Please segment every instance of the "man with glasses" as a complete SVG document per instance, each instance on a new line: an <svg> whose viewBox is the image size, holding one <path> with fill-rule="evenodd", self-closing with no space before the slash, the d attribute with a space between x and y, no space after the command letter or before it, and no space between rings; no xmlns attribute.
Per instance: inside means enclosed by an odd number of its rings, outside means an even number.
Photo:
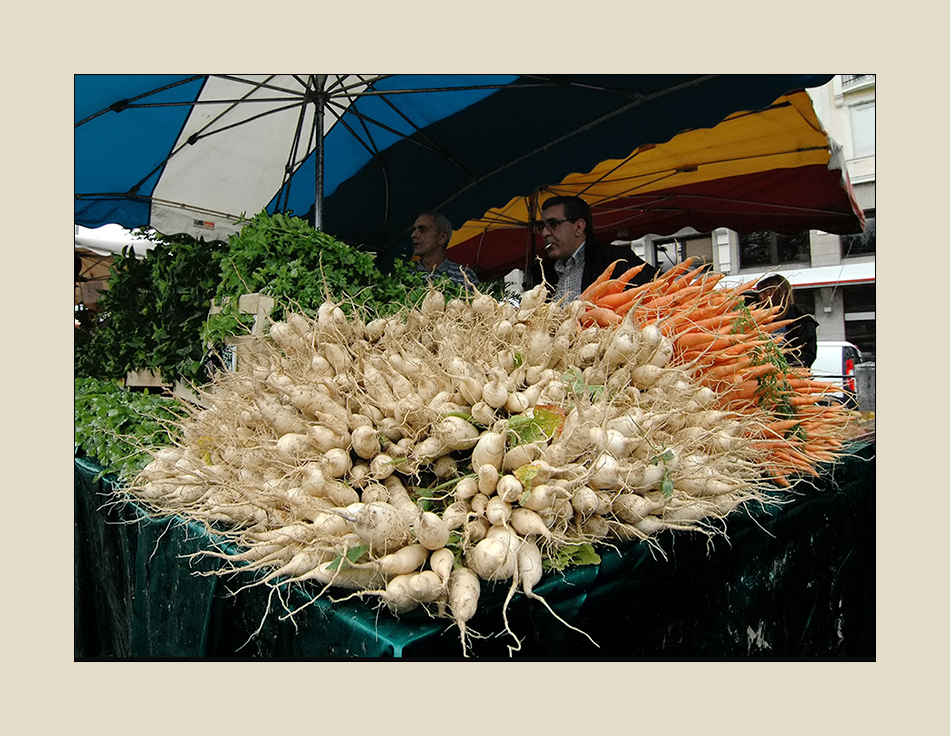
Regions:
<svg viewBox="0 0 950 736"><path fill-rule="evenodd" d="M576 299L613 261L620 260L613 272L613 277L617 277L630 268L645 262L633 253L629 247L603 244L598 242L593 235L593 220L589 206L582 198L568 196L555 196L545 201L542 206L541 221L537 224L544 241L545 257L534 271L535 283L539 283L541 278L554 286L553 301ZM642 284L652 280L658 271L657 267L647 264L629 285Z"/></svg>

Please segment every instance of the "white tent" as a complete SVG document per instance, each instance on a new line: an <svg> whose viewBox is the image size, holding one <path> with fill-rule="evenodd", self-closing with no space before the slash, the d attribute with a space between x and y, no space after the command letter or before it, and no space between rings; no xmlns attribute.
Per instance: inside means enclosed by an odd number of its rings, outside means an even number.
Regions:
<svg viewBox="0 0 950 736"><path fill-rule="evenodd" d="M84 249L100 255L120 255L125 247L132 247L136 256L143 257L147 251L156 245L153 241L137 235L130 230L118 225L110 224L95 229L91 229L75 225L75 249Z"/></svg>

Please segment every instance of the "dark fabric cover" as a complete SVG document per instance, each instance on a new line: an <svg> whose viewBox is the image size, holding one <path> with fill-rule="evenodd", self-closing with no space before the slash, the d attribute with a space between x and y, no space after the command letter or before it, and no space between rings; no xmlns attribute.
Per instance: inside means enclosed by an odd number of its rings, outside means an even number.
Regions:
<svg viewBox="0 0 950 736"><path fill-rule="evenodd" d="M602 563L547 575L537 590L562 618L591 635L600 646L560 623L538 602L515 595L507 613L511 628L522 640L517 657L543 659L875 659L875 444L851 445L850 456L784 503L729 516L726 538L680 532L660 534L662 554L641 543L602 552ZM100 469L83 458L75 458L75 658L458 658L462 651L457 629L418 610L397 619L368 599L331 604L324 596L313 602L314 589L270 596L262 585L235 592L253 577L200 576L214 564L186 557L213 544L202 528L176 520L136 520L135 507L106 505L113 484L94 478ZM480 610L468 625L488 638L473 640L475 658L506 658L513 639L502 631L501 607L507 587L483 584ZM289 619L286 612L308 604Z"/></svg>

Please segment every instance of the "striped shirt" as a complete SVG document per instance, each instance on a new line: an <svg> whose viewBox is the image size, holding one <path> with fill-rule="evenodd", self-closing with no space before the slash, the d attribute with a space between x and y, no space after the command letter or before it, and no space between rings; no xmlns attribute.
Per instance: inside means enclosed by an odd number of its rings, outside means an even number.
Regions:
<svg viewBox="0 0 950 736"><path fill-rule="evenodd" d="M555 301L559 301L563 298L567 301L571 301L577 298L583 291L582 284L585 260L583 260L586 242L581 244L571 256L565 259L558 259L555 263L555 270L558 274L558 279L553 299Z"/></svg>
<svg viewBox="0 0 950 736"><path fill-rule="evenodd" d="M426 269L420 262L416 262L416 268L430 281L436 277L448 277L451 281L464 285L467 277L469 283L473 285L479 284L479 280L477 276L471 269L458 263L445 259L433 270Z"/></svg>

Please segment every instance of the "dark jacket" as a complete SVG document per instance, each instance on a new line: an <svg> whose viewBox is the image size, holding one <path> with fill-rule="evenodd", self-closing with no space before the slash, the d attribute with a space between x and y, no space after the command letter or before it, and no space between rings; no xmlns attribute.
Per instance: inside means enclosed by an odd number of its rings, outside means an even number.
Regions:
<svg viewBox="0 0 950 736"><path fill-rule="evenodd" d="M785 356L791 366L811 367L817 355L817 331L818 323L815 317L800 310L796 305L792 304L782 320L792 319L796 321L787 327L784 335L786 345L791 351Z"/></svg>
<svg viewBox="0 0 950 736"><path fill-rule="evenodd" d="M617 278L630 268L645 262L628 247L589 241L585 246L584 257L584 270L582 280L582 290L586 288L601 275L612 262L620 260L613 270L612 278ZM558 275L552 259L544 258L540 261L536 261L526 276L526 289L541 283L542 277L550 286L550 291L553 295L558 279ZM647 264L631 281L629 286L641 285L650 282L657 274L659 269L653 265Z"/></svg>

